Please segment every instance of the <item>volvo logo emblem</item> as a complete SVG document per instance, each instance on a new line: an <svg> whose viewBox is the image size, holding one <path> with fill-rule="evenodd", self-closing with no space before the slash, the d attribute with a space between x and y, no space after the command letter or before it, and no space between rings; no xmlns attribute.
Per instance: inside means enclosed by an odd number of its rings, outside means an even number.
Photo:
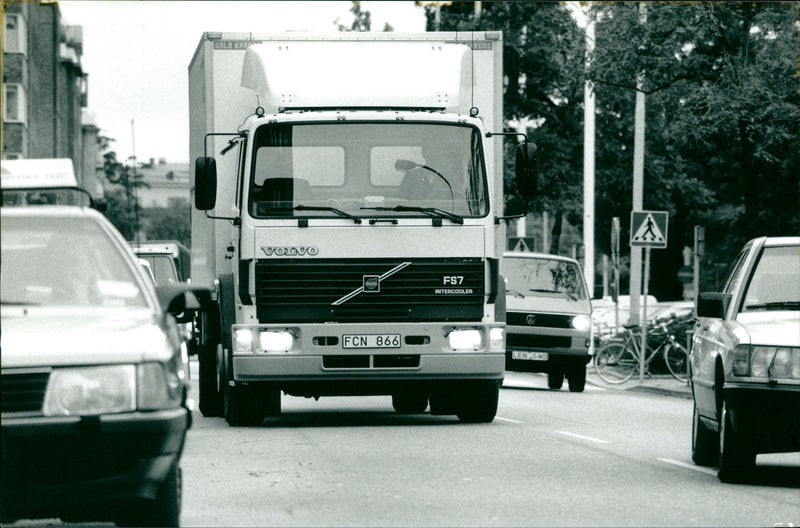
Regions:
<svg viewBox="0 0 800 528"><path fill-rule="evenodd" d="M380 275L363 275L363 291L366 293L376 293L380 291Z"/></svg>
<svg viewBox="0 0 800 528"><path fill-rule="evenodd" d="M531 326L533 326L534 325L536 321L536 317L535 314L528 314L526 317L526 323Z"/></svg>
<svg viewBox="0 0 800 528"><path fill-rule="evenodd" d="M262 246L262 249L267 257L276 256L315 256L319 254L319 250L318 247L312 246Z"/></svg>

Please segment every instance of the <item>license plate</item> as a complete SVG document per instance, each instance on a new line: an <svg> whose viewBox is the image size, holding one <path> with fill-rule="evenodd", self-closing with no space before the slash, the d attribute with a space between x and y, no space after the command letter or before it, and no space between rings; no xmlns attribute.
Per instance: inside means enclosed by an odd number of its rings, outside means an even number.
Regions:
<svg viewBox="0 0 800 528"><path fill-rule="evenodd" d="M367 335L359 334L353 335L342 335L342 347L346 349L384 348L400 348L400 343L401 339L399 334L371 334Z"/></svg>
<svg viewBox="0 0 800 528"><path fill-rule="evenodd" d="M549 357L549 354L545 352L518 351L512 351L512 359L517 360L526 360L543 361L547 361Z"/></svg>

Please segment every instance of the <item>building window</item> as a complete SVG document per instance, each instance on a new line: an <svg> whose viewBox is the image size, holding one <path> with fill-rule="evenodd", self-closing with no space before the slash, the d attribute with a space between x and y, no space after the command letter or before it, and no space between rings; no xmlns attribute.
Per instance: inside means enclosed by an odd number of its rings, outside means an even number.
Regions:
<svg viewBox="0 0 800 528"><path fill-rule="evenodd" d="M17 84L7 84L3 86L3 120L6 122L20 122L24 123L26 121L25 92L21 85Z"/></svg>
<svg viewBox="0 0 800 528"><path fill-rule="evenodd" d="M25 22L24 18L17 14L5 14L5 29L3 39L3 51L7 53L19 53L26 54L26 39Z"/></svg>

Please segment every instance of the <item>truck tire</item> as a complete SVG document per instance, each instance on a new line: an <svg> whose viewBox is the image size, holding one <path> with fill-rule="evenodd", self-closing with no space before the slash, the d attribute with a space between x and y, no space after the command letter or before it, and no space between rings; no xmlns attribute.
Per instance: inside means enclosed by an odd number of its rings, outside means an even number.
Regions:
<svg viewBox="0 0 800 528"><path fill-rule="evenodd" d="M554 390L558 390L562 388L564 379L564 372L558 369L558 367L550 367L553 369L548 372L548 387Z"/></svg>
<svg viewBox="0 0 800 528"><path fill-rule="evenodd" d="M492 380L488 381L465 382L462 389L460 408L456 415L462 422L471 423L488 423L492 422L496 414L498 404L500 383L499 381Z"/></svg>
<svg viewBox="0 0 800 528"><path fill-rule="evenodd" d="M232 386L226 383L224 390L224 417L227 423L231 426L238 427L242 426L249 427L260 425L264 418L263 405L253 387L243 385L239 386Z"/></svg>
<svg viewBox="0 0 800 528"><path fill-rule="evenodd" d="M568 384L570 392L583 392L585 388L586 378L587 373L586 370L586 365L580 363L571 366L567 373Z"/></svg>
<svg viewBox="0 0 800 528"><path fill-rule="evenodd" d="M723 401L722 410L720 418L720 433L718 475L720 481L728 483L742 483L746 476L751 474L755 466L756 454L746 446L743 438L734 430L727 402Z"/></svg>
<svg viewBox="0 0 800 528"><path fill-rule="evenodd" d="M267 417L278 417L281 413L281 398L282 392L280 388L268 383L263 383L258 390L259 394L258 396L262 410L262 416Z"/></svg>
<svg viewBox="0 0 800 528"><path fill-rule="evenodd" d="M413 390L408 390L395 393L392 396L392 404L395 411L400 414L417 414L424 413L428 406L428 394Z"/></svg>
<svg viewBox="0 0 800 528"><path fill-rule="evenodd" d="M216 346L210 343L199 347L198 357L199 367L199 409L203 416L208 417L217 417L222 416L223 406L223 396L219 389L217 372L217 353Z"/></svg>

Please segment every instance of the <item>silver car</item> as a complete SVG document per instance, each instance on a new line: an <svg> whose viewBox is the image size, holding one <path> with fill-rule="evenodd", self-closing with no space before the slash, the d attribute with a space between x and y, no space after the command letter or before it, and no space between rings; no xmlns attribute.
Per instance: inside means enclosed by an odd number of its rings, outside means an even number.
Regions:
<svg viewBox="0 0 800 528"><path fill-rule="evenodd" d="M690 359L691 378L694 400L692 446L692 459L699 465L718 466L719 479L726 482L741 481L753 472L757 453L800 451L800 237L762 238L749 241L734 261L718 293L700 293L697 308L698 317Z"/></svg>
<svg viewBox="0 0 800 528"><path fill-rule="evenodd" d="M85 206L49 206L2 207L2 272L0 292L2 303L2 380L2 472L0 476L0 520L59 518L65 521L113 521L119 524L177 526L181 501L181 473L179 463L191 417L187 404L188 359L182 349L175 314L184 318L198 307L197 297L179 286L153 287L123 238L101 214Z"/></svg>

